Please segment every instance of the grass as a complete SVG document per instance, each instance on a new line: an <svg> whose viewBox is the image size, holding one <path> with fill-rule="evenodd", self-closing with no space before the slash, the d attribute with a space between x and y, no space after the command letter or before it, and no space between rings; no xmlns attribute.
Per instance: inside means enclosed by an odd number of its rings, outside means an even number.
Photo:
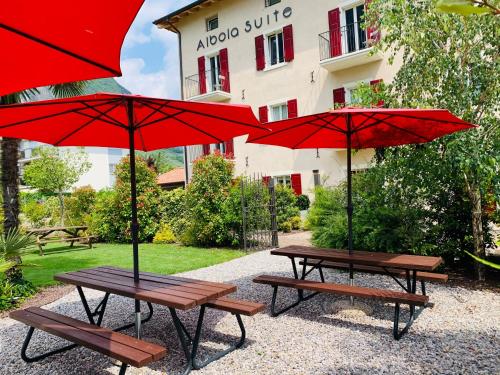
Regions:
<svg viewBox="0 0 500 375"><path fill-rule="evenodd" d="M45 286L57 284L53 279L54 274L105 265L115 266L125 268L132 268L132 248L130 244L95 244L94 248L61 246L61 244L50 244L45 247L45 256L40 256L36 253L23 256L23 263L37 264L37 267L29 267L24 269L25 278L38 286ZM180 246L176 245L142 244L139 247L139 258L140 270L164 274L172 274L206 267L231 260L246 255L242 251L226 249L211 249Z"/></svg>

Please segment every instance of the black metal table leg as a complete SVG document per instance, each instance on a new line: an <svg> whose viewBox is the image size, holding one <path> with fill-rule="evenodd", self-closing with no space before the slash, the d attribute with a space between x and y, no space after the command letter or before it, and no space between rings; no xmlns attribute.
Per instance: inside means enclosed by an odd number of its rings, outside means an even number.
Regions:
<svg viewBox="0 0 500 375"><path fill-rule="evenodd" d="M290 256L290 260L291 260L294 277L295 279L299 279L299 278L295 261L295 258L291 257ZM298 294L298 299L301 300L303 299L303 290L299 290L301 289L297 290Z"/></svg>
<svg viewBox="0 0 500 375"><path fill-rule="evenodd" d="M174 308L169 308L170 314L171 314L175 329L176 329L182 349L184 353L187 363L185 368L183 374L186 375L190 373L192 369L192 360L191 353L189 349L189 338L186 337L184 331L182 327L183 326ZM194 347L194 341L193 344Z"/></svg>
<svg viewBox="0 0 500 375"><path fill-rule="evenodd" d="M36 356L32 357L28 356L26 352L33 335L35 328L30 326L21 350L21 357L25 362L30 363L36 362L44 359L50 356L61 353L74 348L78 346L77 344L71 344L55 350L50 351L46 353Z"/></svg>

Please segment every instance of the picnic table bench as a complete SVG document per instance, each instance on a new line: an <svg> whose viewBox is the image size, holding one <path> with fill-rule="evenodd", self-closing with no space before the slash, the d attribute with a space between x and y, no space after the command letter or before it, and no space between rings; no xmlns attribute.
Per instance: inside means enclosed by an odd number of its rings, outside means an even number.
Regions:
<svg viewBox="0 0 500 375"><path fill-rule="evenodd" d="M50 311L36 307L32 307L25 310L19 310L10 313L10 317L25 324L30 327L21 352L22 359L30 363L44 359L52 355L61 353L77 346L82 346L105 355L122 362L120 369L120 375L125 374L128 365L136 367L142 367L165 357L167 351L164 347L131 337L111 330L87 323ZM31 358L26 353L35 328L67 340L74 343Z"/></svg>
<svg viewBox="0 0 500 375"><path fill-rule="evenodd" d="M86 231L89 227L81 225L83 226L61 226L41 228L31 229L27 231L27 233L36 236L36 243L39 249L40 255L43 256L43 246L49 243L65 242L69 242L71 247L73 247L74 243L78 241L84 241L88 245L91 250L92 246L92 241L96 239L96 236L86 235L79 233ZM64 234L60 237L50 237L50 235L57 232Z"/></svg>
<svg viewBox="0 0 500 375"><path fill-rule="evenodd" d="M59 274L54 277L55 280L76 286L89 323L81 322L58 317L55 320L70 323L79 327L100 327L108 304L110 295L114 294L140 301L145 301L150 312L142 319L141 324L150 320L153 315L153 303L168 307L178 337L187 362L184 373L189 373L193 369L199 369L237 349L242 346L246 338L246 332L241 315L251 316L256 314L264 309L264 304L230 298L228 294L235 292L237 288L233 285L199 280L182 277L141 272L139 282L134 282L133 271L112 267L99 267ZM235 315L241 333L239 338L234 344L202 361L197 360L197 353L202 333L204 317L207 309L215 309L228 312ZM189 310L200 307L195 333L192 336L177 315L177 310ZM105 292L104 296L94 309L90 307L82 288L88 288ZM102 350L92 346L90 342L80 340L77 336L64 336L74 343L64 350L69 350L78 344L97 351ZM109 335L112 333L133 327L135 323L130 323L104 332ZM142 363L137 361L133 362L134 358L128 358L119 359L124 363L122 371L127 363L137 367ZM13 318L19 320L27 313L33 314L29 309L13 313ZM57 336L61 336L66 329L61 327L61 330L49 332ZM154 351L154 358L144 359L148 364L160 354ZM23 322L31 326L36 323L26 318ZM23 360L30 359L25 357L26 345L22 349ZM28 344L31 337L32 331L30 328L26 341ZM120 341L122 336L111 335ZM143 352L142 345L147 345L142 343L137 347ZM48 355L59 353L63 350L57 350ZM105 352L111 356L120 354ZM44 359L47 355L36 359Z"/></svg>
<svg viewBox="0 0 500 375"><path fill-rule="evenodd" d="M398 341L408 330L416 317L415 306L427 307L430 299L426 294L424 281L446 281L448 276L432 273L442 262L442 258L399 254L394 254L357 251L351 254L344 250L322 249L303 246L290 246L279 249L272 250L271 255L286 256L292 261L293 278L268 275L257 276L253 281L257 283L270 285L274 288L271 305L271 315L277 316L320 293L325 293L387 301L395 304L393 335ZM323 268L333 268L348 269L352 267L359 272L380 273L392 277L403 290L402 292L385 289L361 287L357 286L326 282L323 272ZM296 302L279 310L276 309L276 301L279 286L298 290L298 298ZM410 317L403 329L399 330L400 304L406 304L410 306ZM313 281L304 279L316 268L319 272L321 281ZM422 283L422 295L417 295L416 290L416 283L418 278ZM298 263L302 266L302 272L300 277L296 266L295 258L303 259ZM406 277L406 285L399 281L400 277ZM309 295L304 296L304 290L312 291ZM307 270L308 265L311 269Z"/></svg>

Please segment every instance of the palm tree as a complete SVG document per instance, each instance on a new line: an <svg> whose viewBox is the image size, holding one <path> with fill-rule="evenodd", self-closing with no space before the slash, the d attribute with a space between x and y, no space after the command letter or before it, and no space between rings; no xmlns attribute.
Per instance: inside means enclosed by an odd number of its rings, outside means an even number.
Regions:
<svg viewBox="0 0 500 375"><path fill-rule="evenodd" d="M19 226L19 171L18 164L20 139L4 138L1 141L1 152L2 190L4 217L4 232L7 233ZM86 82L74 82L65 84L57 84L49 87L50 92L57 98L69 97L83 94ZM0 105L20 103L24 101L30 101L33 95L39 93L37 89L32 89L8 95L0 98Z"/></svg>

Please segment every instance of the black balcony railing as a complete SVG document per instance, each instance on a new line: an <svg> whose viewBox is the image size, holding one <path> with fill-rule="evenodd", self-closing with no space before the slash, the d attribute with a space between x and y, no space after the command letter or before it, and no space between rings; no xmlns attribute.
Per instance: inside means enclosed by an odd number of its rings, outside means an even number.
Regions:
<svg viewBox="0 0 500 375"><path fill-rule="evenodd" d="M319 34L319 39L320 61L365 49L369 47L367 37L367 32L363 24L357 23L353 23L341 27L336 30L332 30Z"/></svg>
<svg viewBox="0 0 500 375"><path fill-rule="evenodd" d="M230 92L227 88L228 85L224 82L226 78L216 71L210 70L206 70L204 80L200 82L200 75L198 74L192 75L185 78L185 98L191 98L200 95L217 91Z"/></svg>

